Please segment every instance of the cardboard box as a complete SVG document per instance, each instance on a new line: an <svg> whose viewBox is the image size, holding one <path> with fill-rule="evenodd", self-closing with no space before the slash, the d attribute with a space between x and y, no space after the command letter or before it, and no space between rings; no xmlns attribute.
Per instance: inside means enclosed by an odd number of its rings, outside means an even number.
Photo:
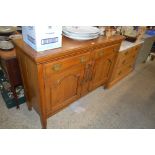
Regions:
<svg viewBox="0 0 155 155"><path fill-rule="evenodd" d="M58 48L62 46L62 26L23 26L22 29L23 40L34 49L39 52L40 51L48 50L51 49Z"/></svg>

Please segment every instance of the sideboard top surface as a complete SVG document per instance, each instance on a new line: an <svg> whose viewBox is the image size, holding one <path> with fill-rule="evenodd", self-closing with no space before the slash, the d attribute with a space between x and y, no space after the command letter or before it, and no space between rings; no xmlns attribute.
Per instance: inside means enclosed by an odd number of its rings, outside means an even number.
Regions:
<svg viewBox="0 0 155 155"><path fill-rule="evenodd" d="M13 41L17 47L18 47L22 50L19 50L23 52L34 61L37 63L41 63L46 62L50 59L50 60L55 58L58 57L62 57L65 55L69 55L74 53L75 51L80 52L93 49L98 48L98 46L103 46L101 47L107 46L113 44L120 43L124 38L125 37L118 35L116 35L109 38L103 37L105 36L100 36L99 38L91 40L85 41L81 41L70 39L66 37L63 36L62 39L62 46L63 47L49 50L46 50L42 52L38 52L36 51L24 42L23 39L17 39L13 40Z"/></svg>

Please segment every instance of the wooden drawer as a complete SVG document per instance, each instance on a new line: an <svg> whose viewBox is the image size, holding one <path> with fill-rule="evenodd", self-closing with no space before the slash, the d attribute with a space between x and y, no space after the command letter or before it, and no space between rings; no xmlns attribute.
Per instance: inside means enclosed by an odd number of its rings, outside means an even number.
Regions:
<svg viewBox="0 0 155 155"><path fill-rule="evenodd" d="M134 48L133 46L133 49L138 52L140 49L142 45L140 44L138 46L137 44Z"/></svg>
<svg viewBox="0 0 155 155"><path fill-rule="evenodd" d="M119 53L119 57L123 58L127 58L130 57L133 50L134 49L130 48L128 49L123 51Z"/></svg>
<svg viewBox="0 0 155 155"><path fill-rule="evenodd" d="M139 50L141 46L142 45L138 45L134 47L124 51L125 52L120 52L118 57L117 60L117 67L121 67L131 62L131 61L134 62L135 62L135 60L137 56Z"/></svg>
<svg viewBox="0 0 155 155"><path fill-rule="evenodd" d="M117 53L119 51L120 45L121 44L115 44L115 45L103 48L99 49L95 51L95 59L97 59L103 56L105 57L106 56Z"/></svg>
<svg viewBox="0 0 155 155"><path fill-rule="evenodd" d="M123 56L118 56L117 63L117 67L119 68L127 64L129 59Z"/></svg>
<svg viewBox="0 0 155 155"><path fill-rule="evenodd" d="M69 68L71 68L77 65L81 65L79 64L83 65L89 61L90 57L90 53L84 53L86 54L81 54L81 55L68 58L53 62L49 63L48 63L44 65L46 73L46 76L50 76L52 74L58 73L65 70Z"/></svg>
<svg viewBox="0 0 155 155"><path fill-rule="evenodd" d="M117 68L113 76L113 79L111 80L115 80L125 75L131 71L133 69L134 61L129 61L131 62L127 62L129 63L121 67Z"/></svg>
<svg viewBox="0 0 155 155"><path fill-rule="evenodd" d="M130 63L134 63L137 55L137 53L131 53L129 57L118 57L118 62L117 67L119 68L124 66Z"/></svg>

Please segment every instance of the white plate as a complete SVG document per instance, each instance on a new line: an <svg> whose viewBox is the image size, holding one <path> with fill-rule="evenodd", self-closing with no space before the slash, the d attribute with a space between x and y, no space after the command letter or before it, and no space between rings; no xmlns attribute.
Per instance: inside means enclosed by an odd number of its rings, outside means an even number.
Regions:
<svg viewBox="0 0 155 155"><path fill-rule="evenodd" d="M100 33L94 34L88 33L90 34L79 34L71 33L67 31L63 31L63 33L65 33L67 35L75 37L82 37L80 38L85 37L87 38L88 37L94 37L100 35Z"/></svg>
<svg viewBox="0 0 155 155"><path fill-rule="evenodd" d="M100 33L100 29L97 28L92 26L65 26L63 27L63 31L67 32L66 31L73 34L78 34L82 35L83 33L83 35L88 34L96 34Z"/></svg>
<svg viewBox="0 0 155 155"><path fill-rule="evenodd" d="M63 35L71 39L78 40L88 40L95 39L99 37L99 35L93 36L95 37L81 37L75 36L77 37L70 35L66 35L68 34L63 33Z"/></svg>

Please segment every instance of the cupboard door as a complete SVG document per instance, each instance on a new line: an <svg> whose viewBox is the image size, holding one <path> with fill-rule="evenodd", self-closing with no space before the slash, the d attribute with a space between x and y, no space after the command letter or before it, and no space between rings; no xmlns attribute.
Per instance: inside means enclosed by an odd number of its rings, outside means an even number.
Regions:
<svg viewBox="0 0 155 155"><path fill-rule="evenodd" d="M79 98L81 94L81 90L84 73L86 64L89 60L89 53L87 53L82 55L69 58L63 60L55 61L57 62L47 63L48 64L44 65L45 71L44 70L45 78L45 86L46 106L46 110L48 114L48 116L57 111L68 105L70 103L74 101Z"/></svg>
<svg viewBox="0 0 155 155"><path fill-rule="evenodd" d="M108 79L112 68L113 67L113 63L115 58L115 55L113 54L111 55L110 55L106 57L100 57L100 58L95 60L93 71L92 81L90 83L90 90L94 89L99 86L102 85L107 82Z"/></svg>
<svg viewBox="0 0 155 155"><path fill-rule="evenodd" d="M46 89L45 96L46 94L47 111L49 115L52 111L52 113L60 109L65 106L74 101L78 98L80 97L81 85L80 83L83 75L83 71L80 66L76 66L76 67L71 68L53 75L52 77L51 75L51 79L46 82L45 91Z"/></svg>

